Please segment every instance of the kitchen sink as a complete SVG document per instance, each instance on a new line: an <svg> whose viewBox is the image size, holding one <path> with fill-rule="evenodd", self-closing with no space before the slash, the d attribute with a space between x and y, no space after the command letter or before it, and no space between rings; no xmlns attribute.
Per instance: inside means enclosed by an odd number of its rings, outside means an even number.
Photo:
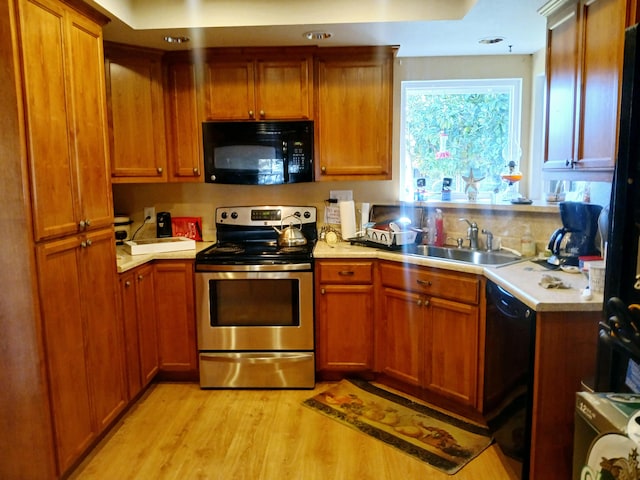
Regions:
<svg viewBox="0 0 640 480"><path fill-rule="evenodd" d="M473 250L464 248L450 247L441 247L429 245L415 245L408 253L414 255L437 258L447 260L459 261L479 265L502 265L522 260L524 258L513 254L495 251L491 251Z"/></svg>

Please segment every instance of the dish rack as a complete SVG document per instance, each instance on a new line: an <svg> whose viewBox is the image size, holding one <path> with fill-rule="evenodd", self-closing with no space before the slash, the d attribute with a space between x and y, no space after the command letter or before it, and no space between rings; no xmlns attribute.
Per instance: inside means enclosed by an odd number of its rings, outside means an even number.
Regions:
<svg viewBox="0 0 640 480"><path fill-rule="evenodd" d="M389 247L394 246L401 246L411 244L415 242L417 235L417 230L405 230L395 231L390 229L386 230L378 229L371 227L365 229L365 239L371 242Z"/></svg>

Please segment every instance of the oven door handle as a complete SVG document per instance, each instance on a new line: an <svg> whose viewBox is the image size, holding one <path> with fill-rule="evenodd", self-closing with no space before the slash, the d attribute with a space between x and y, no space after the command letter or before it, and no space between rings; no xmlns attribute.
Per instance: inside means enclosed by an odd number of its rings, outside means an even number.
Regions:
<svg viewBox="0 0 640 480"><path fill-rule="evenodd" d="M227 354L220 354L205 352L201 352L200 355L201 360L205 361L209 361L233 363L248 363L252 364L265 363L272 363L275 359L279 362L291 362L289 363L308 361L311 352L299 353L276 352L272 353L249 353L235 354L231 353Z"/></svg>

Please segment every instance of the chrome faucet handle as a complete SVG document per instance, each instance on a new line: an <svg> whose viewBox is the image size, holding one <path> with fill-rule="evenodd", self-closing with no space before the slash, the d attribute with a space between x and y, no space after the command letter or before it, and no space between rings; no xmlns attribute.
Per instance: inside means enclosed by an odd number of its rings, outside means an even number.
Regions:
<svg viewBox="0 0 640 480"><path fill-rule="evenodd" d="M482 229L482 233L486 235L486 246L487 251L492 251L493 249L493 233L485 229Z"/></svg>

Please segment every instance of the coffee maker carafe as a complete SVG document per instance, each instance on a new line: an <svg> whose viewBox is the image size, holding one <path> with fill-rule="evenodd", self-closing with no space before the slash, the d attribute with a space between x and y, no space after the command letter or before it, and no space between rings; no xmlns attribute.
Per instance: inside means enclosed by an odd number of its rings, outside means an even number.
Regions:
<svg viewBox="0 0 640 480"><path fill-rule="evenodd" d="M552 254L548 262L555 265L569 265L578 266L580 256L599 255L599 250L596 246L596 238L598 230L598 218L602 209L600 205L577 202L561 202L559 205L560 215L563 226L555 231L551 236L548 247Z"/></svg>

